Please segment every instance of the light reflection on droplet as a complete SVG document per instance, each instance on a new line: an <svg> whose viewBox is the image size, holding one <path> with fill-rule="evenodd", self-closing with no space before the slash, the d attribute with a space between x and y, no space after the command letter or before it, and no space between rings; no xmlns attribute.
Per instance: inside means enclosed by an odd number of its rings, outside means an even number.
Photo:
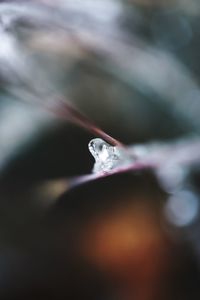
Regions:
<svg viewBox="0 0 200 300"><path fill-rule="evenodd" d="M180 227L189 225L194 221L197 216L199 208L198 198L197 197L193 192L184 190L173 195L169 198L165 208L165 214L169 222L176 226Z"/></svg>
<svg viewBox="0 0 200 300"><path fill-rule="evenodd" d="M110 145L103 140L99 138L94 138L96 139L91 140L88 146L89 148L89 150L93 156L95 160L95 167L93 170L94 173L102 171L107 172L114 168L115 165L119 163L117 162L121 159L120 158L117 154L116 148L115 147Z"/></svg>
<svg viewBox="0 0 200 300"><path fill-rule="evenodd" d="M95 138L89 142L88 147L90 152L93 156L95 160L94 168L93 169L93 173L105 172L106 173L118 167L124 167L128 165L133 162L133 157L125 150L124 149L117 146L113 146L109 144L103 140L99 138Z"/></svg>

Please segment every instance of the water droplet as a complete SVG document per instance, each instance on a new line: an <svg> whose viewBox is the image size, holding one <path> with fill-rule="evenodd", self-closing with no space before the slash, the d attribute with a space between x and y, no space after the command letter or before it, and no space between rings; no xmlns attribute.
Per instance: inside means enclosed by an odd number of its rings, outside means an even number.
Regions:
<svg viewBox="0 0 200 300"><path fill-rule="evenodd" d="M90 151L93 156L95 160L94 168L93 171L94 173L103 172L108 172L121 164L124 160L125 159L123 155L122 151L119 150L119 147L116 147L109 144L103 140L99 138L94 138L96 139L91 140L88 146Z"/></svg>

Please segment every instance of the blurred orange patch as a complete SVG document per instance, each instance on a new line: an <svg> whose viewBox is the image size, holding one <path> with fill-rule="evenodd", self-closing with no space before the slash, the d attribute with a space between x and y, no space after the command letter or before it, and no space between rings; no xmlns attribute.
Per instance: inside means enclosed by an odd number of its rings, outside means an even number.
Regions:
<svg viewBox="0 0 200 300"><path fill-rule="evenodd" d="M95 218L89 222L83 234L82 245L85 255L90 262L96 266L116 282L119 288L123 290L123 295L124 299L131 299L136 296L136 299L155 299L157 293L159 294L158 288L162 275L166 273L169 255L169 247L161 229L158 216L153 212L153 208L149 205L141 204L139 200L137 204L120 207L109 213L105 213Z"/></svg>

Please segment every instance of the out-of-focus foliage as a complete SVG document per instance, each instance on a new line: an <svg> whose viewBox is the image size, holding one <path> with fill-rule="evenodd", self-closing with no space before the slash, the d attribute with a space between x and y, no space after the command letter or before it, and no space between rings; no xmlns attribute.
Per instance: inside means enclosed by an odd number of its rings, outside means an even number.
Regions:
<svg viewBox="0 0 200 300"><path fill-rule="evenodd" d="M148 300L199 299L200 261L199 233L200 177L199 173L200 93L199 31L200 19L200 4L198 0L57 0L17 1L0 1L0 220L0 299L99 299ZM86 146L94 134L77 125L67 109L68 104L81 112L95 125L127 145L140 144L136 149L156 163L161 161L161 167L156 170L129 171L102 177L72 187L73 177L90 173L94 164ZM155 150L148 156L149 149Z"/></svg>

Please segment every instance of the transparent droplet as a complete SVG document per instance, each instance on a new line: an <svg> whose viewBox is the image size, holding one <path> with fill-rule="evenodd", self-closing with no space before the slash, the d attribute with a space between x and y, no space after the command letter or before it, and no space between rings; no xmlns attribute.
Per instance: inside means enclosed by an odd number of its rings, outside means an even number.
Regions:
<svg viewBox="0 0 200 300"><path fill-rule="evenodd" d="M96 139L91 140L88 146L90 151L93 156L95 160L95 162L93 172L97 173L98 172L108 172L120 164L120 161L122 161L122 157L119 150L114 146L109 145L108 143L103 140L99 138L94 138Z"/></svg>

